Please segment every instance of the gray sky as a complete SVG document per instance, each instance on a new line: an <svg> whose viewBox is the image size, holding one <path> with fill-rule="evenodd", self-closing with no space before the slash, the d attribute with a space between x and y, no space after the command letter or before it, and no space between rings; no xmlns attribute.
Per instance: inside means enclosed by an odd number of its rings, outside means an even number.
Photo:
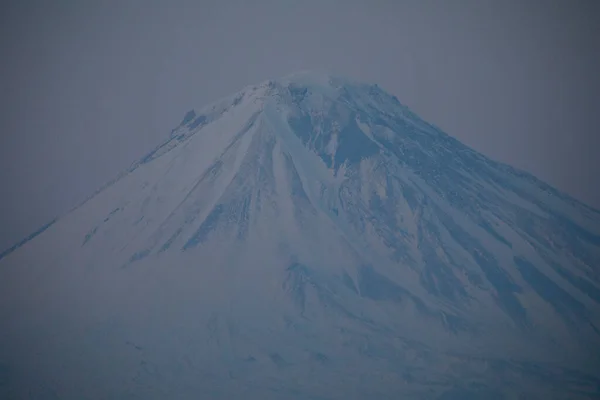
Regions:
<svg viewBox="0 0 600 400"><path fill-rule="evenodd" d="M188 109L210 102L250 84L299 70L317 68L379 84L431 123L492 158L520 167L591 205L600 208L599 162L600 136L600 2L595 0L395 1L390 0L170 1L135 0L109 1L5 1L0 4L0 184L3 189L0 213L0 248L6 247L58 214L65 212L154 146L178 123Z"/></svg>

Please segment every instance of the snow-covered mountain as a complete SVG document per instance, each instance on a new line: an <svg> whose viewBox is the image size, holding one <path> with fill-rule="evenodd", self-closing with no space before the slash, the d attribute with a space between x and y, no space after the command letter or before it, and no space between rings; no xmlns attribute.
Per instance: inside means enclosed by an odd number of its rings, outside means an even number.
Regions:
<svg viewBox="0 0 600 400"><path fill-rule="evenodd" d="M190 111L162 144L79 206L0 255L0 397L47 399L347 399L598 398L600 389L600 214L530 175L482 156L424 121L377 86L308 71L249 87L208 107Z"/></svg>

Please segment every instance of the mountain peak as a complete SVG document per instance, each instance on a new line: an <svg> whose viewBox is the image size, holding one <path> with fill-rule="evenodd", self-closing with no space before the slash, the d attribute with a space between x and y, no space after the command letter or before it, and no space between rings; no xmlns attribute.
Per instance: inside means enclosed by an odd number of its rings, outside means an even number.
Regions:
<svg viewBox="0 0 600 400"><path fill-rule="evenodd" d="M80 206L0 255L0 324L5 332L0 350L0 379L1 390L18 397L51 395L84 399L92 386L103 388L99 398L141 397L193 398L205 392L216 398L353 398L358 391L347 382L359 382L365 398L485 398L523 394L528 398L589 398L598 395L600 358L588 349L600 346L600 214L523 173L487 159L419 118L382 89L320 72L306 71L253 85L201 109L187 112L170 137ZM31 381L48 383L46 392L29 393ZM31 372L31 359L49 368Z"/></svg>
<svg viewBox="0 0 600 400"><path fill-rule="evenodd" d="M299 87L314 88L318 87L323 88L338 88L343 85L358 84L358 82L347 77L346 77L321 70L301 70L281 77L274 80L284 86L294 86Z"/></svg>
<svg viewBox="0 0 600 400"><path fill-rule="evenodd" d="M353 82L353 80L338 74L335 74L325 70L317 69L307 69L305 70L300 70L283 75L279 77L263 81L260 85L272 83L277 83L283 86L289 86L289 85L310 87L311 86L319 86L323 87L330 86L344 82Z"/></svg>

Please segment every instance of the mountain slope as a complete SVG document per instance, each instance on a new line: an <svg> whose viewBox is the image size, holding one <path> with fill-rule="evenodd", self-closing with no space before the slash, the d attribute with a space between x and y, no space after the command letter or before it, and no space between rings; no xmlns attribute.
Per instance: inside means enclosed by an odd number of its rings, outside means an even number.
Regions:
<svg viewBox="0 0 600 400"><path fill-rule="evenodd" d="M527 174L486 158L423 121L380 88L322 74L301 73L249 87L206 108L188 112L167 140L87 201L0 259L0 325L5 327L0 348L0 392L17 398L35 380L34 395L70 398L237 398L243 394L252 398L396 398L403 393L408 398L592 398L600 393L599 358L592 350L600 345L600 214Z"/></svg>

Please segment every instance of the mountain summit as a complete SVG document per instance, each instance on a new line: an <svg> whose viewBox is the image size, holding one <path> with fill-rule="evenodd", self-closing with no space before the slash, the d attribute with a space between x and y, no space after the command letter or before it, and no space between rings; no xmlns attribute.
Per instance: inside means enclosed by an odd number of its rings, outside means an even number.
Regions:
<svg viewBox="0 0 600 400"><path fill-rule="evenodd" d="M31 398L256 399L333 399L594 398L600 390L600 300L600 213L524 172L486 158L418 117L380 87L320 73L305 72L251 86L204 108L189 111L163 142L81 205L0 255L0 394L10 398Z"/></svg>

